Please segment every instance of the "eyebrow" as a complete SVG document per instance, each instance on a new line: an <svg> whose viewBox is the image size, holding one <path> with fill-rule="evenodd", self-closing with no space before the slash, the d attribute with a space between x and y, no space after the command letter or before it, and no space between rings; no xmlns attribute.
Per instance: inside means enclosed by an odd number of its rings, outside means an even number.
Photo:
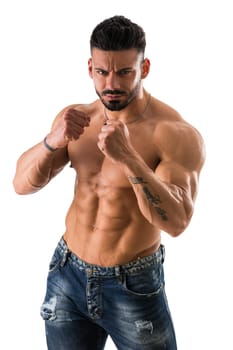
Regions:
<svg viewBox="0 0 233 350"><path fill-rule="evenodd" d="M131 70L135 68L131 67L124 67L119 69L118 68L117 72L123 70ZM93 68L96 70L102 70L107 72L109 71L104 68L98 67Z"/></svg>

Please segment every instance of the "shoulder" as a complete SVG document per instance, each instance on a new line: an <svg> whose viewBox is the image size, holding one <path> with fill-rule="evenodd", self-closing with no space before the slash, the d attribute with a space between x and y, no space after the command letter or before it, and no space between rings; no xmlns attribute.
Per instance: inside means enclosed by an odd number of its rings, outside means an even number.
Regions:
<svg viewBox="0 0 233 350"><path fill-rule="evenodd" d="M152 110L153 118L156 124L155 132L158 137L160 136L163 138L170 137L176 141L177 138L186 137L193 137L203 141L200 132L192 125L183 118L179 112L172 107L165 103L159 100L154 98L153 101Z"/></svg>
<svg viewBox="0 0 233 350"><path fill-rule="evenodd" d="M159 149L162 159L173 160L182 163L186 163L187 167L201 168L205 159L205 146L203 138L200 132L192 125L183 119L177 111L171 107L159 101L157 105L160 112L157 116L158 118L158 122L154 131L154 141Z"/></svg>
<svg viewBox="0 0 233 350"><path fill-rule="evenodd" d="M160 139L164 143L169 143L169 139L171 143L177 143L179 140L179 143L186 143L199 142L202 144L204 143L203 138L201 134L194 126L187 122L183 120L164 120L159 122L155 130L156 137Z"/></svg>

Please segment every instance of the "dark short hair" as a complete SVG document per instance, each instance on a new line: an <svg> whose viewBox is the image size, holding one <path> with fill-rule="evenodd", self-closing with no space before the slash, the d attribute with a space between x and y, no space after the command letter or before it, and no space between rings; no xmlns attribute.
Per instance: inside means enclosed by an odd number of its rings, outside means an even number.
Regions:
<svg viewBox="0 0 233 350"><path fill-rule="evenodd" d="M91 35L90 42L90 49L96 48L107 51L114 51L125 50L134 48L143 53L144 54L146 43L145 33L143 29L137 24L133 22L127 18L123 16L116 16L106 19L97 25L94 29Z"/></svg>

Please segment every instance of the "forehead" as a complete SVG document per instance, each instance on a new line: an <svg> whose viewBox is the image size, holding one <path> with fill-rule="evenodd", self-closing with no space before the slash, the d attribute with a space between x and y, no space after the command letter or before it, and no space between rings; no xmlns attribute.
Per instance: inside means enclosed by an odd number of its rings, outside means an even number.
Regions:
<svg viewBox="0 0 233 350"><path fill-rule="evenodd" d="M112 68L119 69L126 67L135 67L139 62L140 64L143 57L143 54L138 52L136 49L123 50L115 51L109 51L101 50L97 48L93 48L92 53L92 60L94 67L108 69Z"/></svg>

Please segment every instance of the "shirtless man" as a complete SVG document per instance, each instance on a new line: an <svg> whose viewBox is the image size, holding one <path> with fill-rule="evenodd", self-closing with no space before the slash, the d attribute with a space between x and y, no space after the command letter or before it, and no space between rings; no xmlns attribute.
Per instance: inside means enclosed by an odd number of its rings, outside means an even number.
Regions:
<svg viewBox="0 0 233 350"><path fill-rule="evenodd" d="M14 185L15 191L19 194L35 193L48 184L69 162L77 174L76 178L74 196L66 217L66 229L56 248L50 264L45 298L40 312L45 321L48 350L86 350L103 349L109 334L119 350L165 349L172 350L177 349L175 333L165 293L163 269L164 247L161 241L161 230L176 238L184 231L190 222L197 193L199 175L205 160L204 144L200 133L182 118L177 111L150 95L143 87L143 81L150 71L150 60L144 56L146 43L144 29L122 16L114 16L97 25L90 36L91 56L88 62L88 69L99 99L89 104L74 104L63 109L54 120L51 130L43 140L22 154L17 163Z"/></svg>

